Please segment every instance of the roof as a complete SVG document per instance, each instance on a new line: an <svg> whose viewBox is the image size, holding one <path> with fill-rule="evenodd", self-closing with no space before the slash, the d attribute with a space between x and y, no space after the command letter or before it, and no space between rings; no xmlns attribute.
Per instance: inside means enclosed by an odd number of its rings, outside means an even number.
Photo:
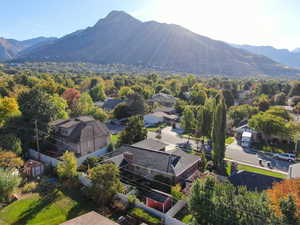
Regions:
<svg viewBox="0 0 300 225"><path fill-rule="evenodd" d="M173 96L168 94L162 93L158 93L154 95L153 95L151 99L148 100L151 101L162 103L160 104L164 105L164 103L167 103L167 105L172 105L176 103L176 98Z"/></svg>
<svg viewBox="0 0 300 225"><path fill-rule="evenodd" d="M159 111L157 112L151 113L144 116L154 116L160 118L164 118L172 120L174 120L178 119L178 116L176 115L170 115L166 113Z"/></svg>
<svg viewBox="0 0 300 225"><path fill-rule="evenodd" d="M163 107L159 107L154 110L154 112L158 112L171 113L175 113L176 111L174 107L170 107L162 106Z"/></svg>
<svg viewBox="0 0 300 225"><path fill-rule="evenodd" d="M253 191L262 191L271 188L274 182L279 182L283 179L273 177L271 176L264 175L240 170L242 171L239 171L235 174L229 177L229 180L233 185L238 186L245 186L248 190Z"/></svg>
<svg viewBox="0 0 300 225"><path fill-rule="evenodd" d="M293 164L289 166L288 175L290 179L296 178L300 178L300 163L295 163L297 164Z"/></svg>
<svg viewBox="0 0 300 225"><path fill-rule="evenodd" d="M151 199L161 203L165 203L166 199L167 200L172 196L168 196L167 193L164 193L157 190L153 191L155 190L149 190L151 191L147 191L143 192L143 196Z"/></svg>
<svg viewBox="0 0 300 225"><path fill-rule="evenodd" d="M59 129L60 128L66 129L71 128L73 128L71 132L68 136L64 136L65 139L71 142L79 142L81 138L81 132L86 126L90 126L93 127L94 131L96 137L107 136L111 134L105 124L97 120L96 120L91 116L83 116L79 117L65 120L54 121L49 124Z"/></svg>
<svg viewBox="0 0 300 225"><path fill-rule="evenodd" d="M128 101L124 99L120 99L108 98L103 104L102 106L103 108L108 110L112 110L119 104L125 102L126 102Z"/></svg>
<svg viewBox="0 0 300 225"><path fill-rule="evenodd" d="M132 145L131 146L139 148L148 149L150 150L163 151L168 144L166 144L160 141L153 139L147 139L143 140Z"/></svg>
<svg viewBox="0 0 300 225"><path fill-rule="evenodd" d="M118 225L118 224L107 218L99 214L94 211L90 211L92 212L87 213L70 220L65 222L59 225Z"/></svg>
<svg viewBox="0 0 300 225"><path fill-rule="evenodd" d="M29 160L25 162L24 167L34 167L41 166L44 164L40 162L35 160L29 159Z"/></svg>
<svg viewBox="0 0 300 225"><path fill-rule="evenodd" d="M118 166L122 166L120 165L127 161L124 158L123 153L128 152L133 154L133 163L142 167L159 171L172 174L178 176L199 161L200 161L200 157L198 156L186 153L180 149L176 149L173 151L166 152L147 149L131 146L124 145L114 151L111 158L107 161L112 161Z"/></svg>

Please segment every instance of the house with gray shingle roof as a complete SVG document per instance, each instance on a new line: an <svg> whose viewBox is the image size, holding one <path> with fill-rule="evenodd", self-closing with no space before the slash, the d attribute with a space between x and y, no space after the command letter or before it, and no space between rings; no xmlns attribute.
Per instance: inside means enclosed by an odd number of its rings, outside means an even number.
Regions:
<svg viewBox="0 0 300 225"><path fill-rule="evenodd" d="M145 178L150 180L155 179L159 176L168 179L170 184L173 185L179 183L184 183L185 179L189 177L198 169L201 158L198 156L186 153L179 149L175 149L167 152L133 146L124 145L114 151L111 158L107 160L115 163L120 169Z"/></svg>
<svg viewBox="0 0 300 225"><path fill-rule="evenodd" d="M54 135L56 142L56 146L58 150L62 151L66 151L66 150L74 152L77 156L81 156L97 151L102 148L106 147L110 142L110 138L111 134L105 124L97 120L90 116L83 116L79 117L65 120L59 120L51 122L50 125L54 131Z"/></svg>

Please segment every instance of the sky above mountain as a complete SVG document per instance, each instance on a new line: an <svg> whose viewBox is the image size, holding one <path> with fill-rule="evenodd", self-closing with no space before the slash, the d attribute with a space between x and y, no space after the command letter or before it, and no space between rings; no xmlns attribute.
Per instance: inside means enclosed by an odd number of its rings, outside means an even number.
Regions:
<svg viewBox="0 0 300 225"><path fill-rule="evenodd" d="M187 28L195 32L215 39L238 44L265 45L271 45L277 48L287 48L291 50L300 46L300 29L298 29L298 22L300 18L300 0L228 0L224 1L216 0L128 0L112 0L108 1L94 0L53 0L49 1L31 0L22 1L18 0L3 0L1 3L0 26L0 36L22 40L40 36L55 36L60 37L75 30L82 29L95 24L99 19L105 17L111 10L123 10L143 21L154 20L161 22L178 24Z"/></svg>

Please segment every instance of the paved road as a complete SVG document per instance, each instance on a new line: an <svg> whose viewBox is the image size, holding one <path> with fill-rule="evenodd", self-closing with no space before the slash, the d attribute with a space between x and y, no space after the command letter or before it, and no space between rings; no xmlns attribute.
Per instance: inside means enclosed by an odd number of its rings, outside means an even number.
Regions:
<svg viewBox="0 0 300 225"><path fill-rule="evenodd" d="M259 162L259 158L257 157L256 153L250 150L243 149L242 147L235 142L234 143L228 146L227 147L225 155L228 158L238 161L248 163L253 165L260 166ZM291 163L285 161L279 160L277 160L271 157L264 156L262 159L270 161L275 170L276 169L284 172L288 172L288 168Z"/></svg>
<svg viewBox="0 0 300 225"><path fill-rule="evenodd" d="M242 147L235 142L234 143L228 146L227 145L225 156L233 160L250 164L257 166L260 166L259 162L259 158L257 157L256 153L250 150L243 149ZM186 138L183 138L178 135L178 133L173 131L171 127L167 127L163 129L162 128L161 137L161 141L166 143L169 144L177 145L178 144L185 143L189 140ZM271 162L274 169L279 170L284 172L288 172L288 168L291 163L284 161L268 157L264 157L263 159ZM148 138L152 138L156 139L157 133L153 132L148 132ZM194 147L192 148L196 148L197 146L196 142L190 139L189 142Z"/></svg>

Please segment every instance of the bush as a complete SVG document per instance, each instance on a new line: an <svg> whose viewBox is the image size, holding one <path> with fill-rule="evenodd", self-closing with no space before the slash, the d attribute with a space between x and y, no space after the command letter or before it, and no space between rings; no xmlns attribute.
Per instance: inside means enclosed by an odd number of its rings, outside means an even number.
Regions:
<svg viewBox="0 0 300 225"><path fill-rule="evenodd" d="M22 189L22 193L26 193L33 192L37 189L38 183L34 182L30 182L30 183L25 184L23 188Z"/></svg>
<svg viewBox="0 0 300 225"><path fill-rule="evenodd" d="M152 224L161 224L160 220L157 218L151 215L143 210L138 208L134 208L130 213L130 215L131 215L145 221L146 222L148 222Z"/></svg>

